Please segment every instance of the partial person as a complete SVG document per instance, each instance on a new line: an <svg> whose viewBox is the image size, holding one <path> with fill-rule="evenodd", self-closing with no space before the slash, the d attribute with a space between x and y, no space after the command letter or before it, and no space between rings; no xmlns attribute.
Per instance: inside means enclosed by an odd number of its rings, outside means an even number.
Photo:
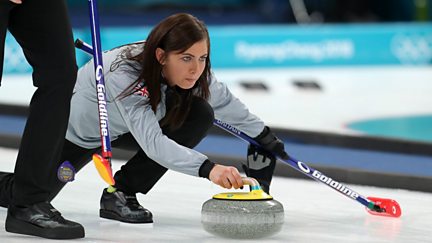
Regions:
<svg viewBox="0 0 432 243"><path fill-rule="evenodd" d="M218 81L211 70L210 57L210 38L205 24L190 14L180 13L168 17L153 28L146 41L128 44L113 49L103 54L109 124L112 146L132 150L136 152L115 174L115 185L103 190L100 205L100 217L132 223L153 223L153 214L139 204L136 197L137 193L147 194L168 169L205 178L225 188L238 188L243 186L241 175L235 167L222 165L209 160L207 156L193 149L207 134L216 118L232 125L258 141L264 149L249 145L247 159L243 165L246 175L257 179L268 193L275 166L275 158L271 153L287 158L283 142L274 135L261 119L251 113L243 103L232 94L224 83ZM79 69L77 82L73 93L71 114L61 161L68 159L78 171L91 160L91 155L100 151L100 138L98 110L93 62L91 61ZM51 199L57 194L65 183L52 179ZM0 200L7 203L7 197Z"/></svg>
<svg viewBox="0 0 432 243"><path fill-rule="evenodd" d="M29 107L29 113L23 134L16 162L13 179L9 174L0 173L0 195L11 199L7 203L8 209L5 224L6 231L14 233L39 236L44 238L65 239L84 238L84 228L80 224L67 220L50 204L49 199L52 192L58 164L61 159L65 135L68 124L71 97L73 88L76 81L77 69L72 31L68 16L65 0L0 0L0 81L2 75L6 32L9 31L22 48L26 59L33 69L33 85L37 88L31 99ZM20 90L16 90L16 95L20 95Z"/></svg>

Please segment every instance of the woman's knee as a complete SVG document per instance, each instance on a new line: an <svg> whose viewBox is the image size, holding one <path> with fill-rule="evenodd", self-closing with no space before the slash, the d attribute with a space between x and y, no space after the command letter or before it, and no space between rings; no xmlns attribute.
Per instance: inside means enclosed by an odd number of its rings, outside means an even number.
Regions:
<svg viewBox="0 0 432 243"><path fill-rule="evenodd" d="M190 109L188 116L183 124L179 129L171 130L165 126L163 129L164 134L173 140L182 145L191 148L195 147L203 138L207 135L208 131L212 126L214 118L214 113L212 108L207 101L203 99L198 97L194 97Z"/></svg>
<svg viewBox="0 0 432 243"><path fill-rule="evenodd" d="M212 126L214 119L214 113L213 109L207 101L199 97L195 97L191 108L191 114L193 114L195 122L201 127L208 129Z"/></svg>

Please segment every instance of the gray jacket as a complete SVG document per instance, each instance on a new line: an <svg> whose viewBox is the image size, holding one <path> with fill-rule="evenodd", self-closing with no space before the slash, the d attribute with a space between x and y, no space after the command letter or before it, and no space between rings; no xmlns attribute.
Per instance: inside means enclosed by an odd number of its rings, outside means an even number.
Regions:
<svg viewBox="0 0 432 243"><path fill-rule="evenodd" d="M190 175L197 176L200 167L207 158L206 155L178 144L163 134L158 122L165 116L165 95L166 85L161 86L161 101L158 105L155 113L148 103L148 96L143 92L138 92L121 99L117 97L132 83L137 80L138 72L124 61L118 63L125 48L131 48L133 54L141 52L143 44L133 44L111 50L103 54L104 74L106 89L110 138L112 142L121 135L130 132L143 150L150 158L167 168ZM101 146L98 116L95 73L92 60L79 69L77 81L73 92L71 110L66 139L84 148L95 148ZM243 103L233 96L225 84L220 82L212 75L210 81L210 97L208 101L214 110L215 118L224 121L250 136L255 138L264 128L264 123L256 116L250 113ZM111 70L113 62L118 64Z"/></svg>

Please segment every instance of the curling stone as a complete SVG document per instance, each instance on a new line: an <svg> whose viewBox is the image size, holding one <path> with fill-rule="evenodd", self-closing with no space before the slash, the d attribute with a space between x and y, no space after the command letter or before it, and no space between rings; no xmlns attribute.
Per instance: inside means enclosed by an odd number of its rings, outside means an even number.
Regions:
<svg viewBox="0 0 432 243"><path fill-rule="evenodd" d="M203 227L207 232L220 236L228 238L245 239L250 239L261 238L275 234L281 230L284 222L284 212L283 205L274 199L262 190L258 182L253 178L246 177L242 179L245 185L249 185L250 192L242 192L222 193L214 195L213 198L208 200L203 204L201 214L201 220Z"/></svg>

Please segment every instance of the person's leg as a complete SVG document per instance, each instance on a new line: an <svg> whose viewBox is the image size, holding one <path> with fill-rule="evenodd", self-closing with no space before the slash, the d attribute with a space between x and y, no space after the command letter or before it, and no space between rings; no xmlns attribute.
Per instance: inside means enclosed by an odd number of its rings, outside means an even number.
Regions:
<svg viewBox="0 0 432 243"><path fill-rule="evenodd" d="M23 4L13 9L10 17L9 30L23 49L26 58L33 68L33 83L37 88L31 100L28 118L22 138L15 168L14 199L13 203L17 205L29 205L47 200L51 190L49 182L55 177L60 158L68 122L72 92L76 79L77 70L72 32L64 1L60 0L45 0L41 2L37 0L25 0Z"/></svg>
<svg viewBox="0 0 432 243"><path fill-rule="evenodd" d="M9 1L4 1L0 0L0 84L2 79L3 67L4 55L5 41L8 23L9 23L9 14L11 10L15 5ZM13 175L12 173L0 172L0 207L8 207L11 196L11 185L10 179Z"/></svg>
<svg viewBox="0 0 432 243"><path fill-rule="evenodd" d="M67 140L65 140L62 153L61 160L59 161L69 161L72 165L76 171L77 174L87 163L91 161L92 155L100 150L100 148L90 149L86 149L78 146L74 144ZM14 173L4 172L0 172L0 206L7 208L12 200L12 190L15 176ZM48 196L47 201L52 201L54 198L67 183L61 181L57 178L51 178L53 179L50 183L50 187L51 189L49 197Z"/></svg>
<svg viewBox="0 0 432 243"><path fill-rule="evenodd" d="M9 14L15 5L12 2L8 1L0 1L0 84L1 84L3 69L4 54L5 42L6 34L9 21Z"/></svg>
<svg viewBox="0 0 432 243"><path fill-rule="evenodd" d="M0 172L0 207L3 207L8 208L9 205L12 199L12 190L14 178L14 174L9 172Z"/></svg>
<svg viewBox="0 0 432 243"><path fill-rule="evenodd" d="M83 148L65 139L65 140L61 157L61 162L65 161L69 161L75 169L77 173L86 165L92 160L92 155L99 152L100 148L89 149ZM52 201L66 184L65 182L61 182L56 176L50 183L50 192L49 196L47 200Z"/></svg>
<svg viewBox="0 0 432 243"><path fill-rule="evenodd" d="M128 223L152 223L153 221L152 213L140 205L136 197L136 194L121 190L111 186L104 189L100 201L100 211L99 215L103 218L116 220ZM112 141L111 146L117 148L133 151L140 150L140 147L130 132L122 135L114 141ZM131 160L133 160L138 156L134 156Z"/></svg>
<svg viewBox="0 0 432 243"><path fill-rule="evenodd" d="M47 0L42 3L37 0L27 0L20 6L16 8L11 16L9 29L22 47L26 58L33 68L33 82L37 89L31 100L29 114L22 139L15 169L14 205L27 205L46 200L50 192L50 182L55 175L59 162L69 116L70 101L77 71L71 27L68 18L64 1L54 0Z"/></svg>
<svg viewBox="0 0 432 243"><path fill-rule="evenodd" d="M8 212L5 224L6 231L55 239L71 239L84 237L84 228L80 224L64 219L60 214L48 201L51 190L50 183L56 176L69 116L71 95L76 78L77 70L72 32L67 13L65 1L59 0L26 0L20 5L15 7L10 13L8 28L22 48L26 58L33 69L33 84L38 88L33 95L30 105L29 113L21 142L16 164L12 194L12 201L8 208Z"/></svg>
<svg viewBox="0 0 432 243"><path fill-rule="evenodd" d="M62 182L57 178L52 178L50 185L51 190L46 202L37 203L29 207L21 207L10 204L13 200L12 187L13 189L15 175L12 173L0 173L0 206L5 207L9 207L6 222L6 230L9 232L39 236L47 238L60 239L67 239L84 237L84 230L82 226L74 222L62 218L58 212L49 203L67 183ZM77 173L91 160L92 154L100 150L99 148L93 149L85 149L65 140L62 153L61 161L68 160L74 167ZM36 223L40 223L43 225L34 225L34 219Z"/></svg>
<svg viewBox="0 0 432 243"><path fill-rule="evenodd" d="M80 224L64 219L61 214L49 203L58 193L66 183L62 182L57 178L52 178L50 186L51 190L50 194L45 202L37 203L26 207L22 207L12 204L14 194L12 192L15 177L13 173L4 174L0 172L0 191L1 198L0 202L2 206L8 207L8 212L5 227L8 232L31 235L54 239L71 239L84 237L84 229ZM91 159L91 155L100 149L84 149L66 140L63 147L62 160L69 160L78 173Z"/></svg>

